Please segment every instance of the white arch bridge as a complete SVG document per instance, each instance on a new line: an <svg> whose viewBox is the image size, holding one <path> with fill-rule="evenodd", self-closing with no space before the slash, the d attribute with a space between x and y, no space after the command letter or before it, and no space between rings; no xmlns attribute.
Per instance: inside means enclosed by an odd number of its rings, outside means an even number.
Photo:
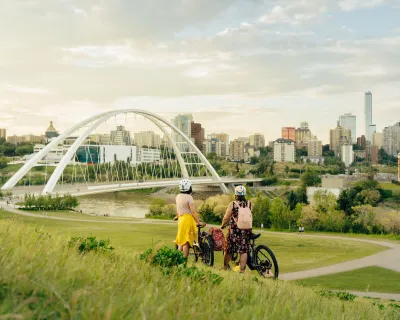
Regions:
<svg viewBox="0 0 400 320"><path fill-rule="evenodd" d="M12 190L14 194L21 194L28 193L50 195L69 193L76 196L126 190L176 186L181 178L191 179L193 185L218 185L224 193L228 193L227 185L235 185L261 181L261 179L253 178L242 179L228 178L221 178L207 159L190 138L189 138L177 127L158 115L147 111L135 109L120 109L102 113L89 118L77 124L54 139L42 149L34 155L3 185L2 190ZM124 116L126 121L128 115L141 118L148 124L152 125L164 137L162 143L159 139L158 145L146 150L158 153L158 160L132 162L132 156L122 161L112 161L101 159L99 155L92 159L93 155L88 151L94 148L102 148L102 143L94 143L89 138L113 118ZM47 174L48 165L46 158L56 148L74 134L76 139L68 148L55 168ZM133 150L141 150L128 135L120 139L121 147ZM44 179L42 174L31 172L43 163L45 168ZM86 160L81 162L76 154L82 149L86 153ZM41 184L32 182L32 173L35 180L43 180ZM115 142L109 141L109 144L115 148ZM126 135L122 128L119 134Z"/></svg>

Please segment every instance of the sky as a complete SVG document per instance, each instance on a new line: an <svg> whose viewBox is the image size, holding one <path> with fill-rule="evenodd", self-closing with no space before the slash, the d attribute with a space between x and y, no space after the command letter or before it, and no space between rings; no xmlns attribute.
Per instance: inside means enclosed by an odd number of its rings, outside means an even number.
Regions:
<svg viewBox="0 0 400 320"><path fill-rule="evenodd" d="M371 91L373 95L373 119L378 131L400 120L400 0L280 0L112 0L0 0L0 128L7 128L8 134L43 134L51 119L59 131L65 130L85 118L107 110L122 108L137 108L155 112L169 119L179 113L192 113L196 122L201 122L208 133L227 132L233 137L244 136L259 132L265 135L267 141L278 139L282 126L299 126L301 121L308 121L311 131L327 144L329 137L329 129L334 128L339 115L351 112L357 116L357 136L364 133L363 123L364 91Z"/></svg>

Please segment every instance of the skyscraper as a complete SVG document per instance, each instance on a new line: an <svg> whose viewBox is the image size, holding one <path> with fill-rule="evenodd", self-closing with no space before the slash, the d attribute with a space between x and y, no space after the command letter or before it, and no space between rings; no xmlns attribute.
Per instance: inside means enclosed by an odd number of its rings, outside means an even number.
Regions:
<svg viewBox="0 0 400 320"><path fill-rule="evenodd" d="M172 124L176 126L177 128L181 130L186 137L191 138L192 132L191 127L193 120L193 116L190 114L179 114L178 116L171 120ZM185 140L181 135L174 132L173 133L173 139L176 144L181 151L188 151L189 147L189 146Z"/></svg>
<svg viewBox="0 0 400 320"><path fill-rule="evenodd" d="M281 132L281 138L285 139L289 139L295 141L296 139L296 128L294 127L282 127Z"/></svg>
<svg viewBox="0 0 400 320"><path fill-rule="evenodd" d="M123 126L117 126L116 130L111 131L110 136L111 144L116 145L131 145L131 136L129 131L125 130L125 127Z"/></svg>
<svg viewBox="0 0 400 320"><path fill-rule="evenodd" d="M351 144L351 134L350 130L344 128L338 125L335 129L331 129L330 132L330 150L334 151L336 156L340 156L341 150L342 145L346 145Z"/></svg>
<svg viewBox="0 0 400 320"><path fill-rule="evenodd" d="M6 137L6 129L0 129L0 138L6 139L7 135Z"/></svg>
<svg viewBox="0 0 400 320"><path fill-rule="evenodd" d="M365 130L365 135L367 142L371 142L372 140L371 126L372 124L372 93L369 91L365 93L365 103L364 110Z"/></svg>
<svg viewBox="0 0 400 320"><path fill-rule="evenodd" d="M356 144L357 143L356 126L356 116L351 114L352 113L346 113L348 114L341 115L339 118L339 125L342 127L351 131L351 138L352 144Z"/></svg>
<svg viewBox="0 0 400 320"><path fill-rule="evenodd" d="M257 149L266 147L265 146L265 139L264 135L263 135L259 133L255 133L249 137L250 139L250 145Z"/></svg>
<svg viewBox="0 0 400 320"><path fill-rule="evenodd" d="M203 152L203 146L205 138L205 131L201 124L199 123L192 122L191 125L191 138L194 139L194 142L197 148L202 152Z"/></svg>

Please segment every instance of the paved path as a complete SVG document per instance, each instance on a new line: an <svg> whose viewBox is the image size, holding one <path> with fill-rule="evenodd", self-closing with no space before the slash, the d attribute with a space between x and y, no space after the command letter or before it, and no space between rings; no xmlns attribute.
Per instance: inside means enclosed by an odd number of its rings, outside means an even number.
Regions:
<svg viewBox="0 0 400 320"><path fill-rule="evenodd" d="M309 270L302 271L283 274L279 276L279 279L286 280L295 280L321 276L331 274L344 272L370 266L378 266L400 272L400 244L392 242L379 241L364 239L337 236L319 235L307 235L303 234L301 237L319 238L328 239L339 239L345 241L353 241L369 243L384 246L389 249L373 255L358 259L328 266ZM0 202L0 205L7 211L24 216L37 218L81 222L85 222L137 224L173 224L177 222L165 220L142 219L132 220L113 220L103 219L105 220L76 219L50 216L46 217L42 215L34 214L18 210L6 205L5 202ZM383 299L387 299L400 300L400 294L380 293L354 292L350 292L356 295L363 296L379 297ZM292 233L273 232L267 231L260 231L263 233L267 233L297 236L299 235Z"/></svg>

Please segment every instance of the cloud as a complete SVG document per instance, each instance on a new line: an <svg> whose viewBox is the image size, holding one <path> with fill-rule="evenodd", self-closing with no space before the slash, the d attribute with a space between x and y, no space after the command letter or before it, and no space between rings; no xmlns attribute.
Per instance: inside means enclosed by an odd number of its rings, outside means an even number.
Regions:
<svg viewBox="0 0 400 320"><path fill-rule="evenodd" d="M46 89L40 88L25 87L13 85L2 85L4 86L0 86L0 90L2 90L6 92L18 93L25 94L36 94L40 95L47 94L51 93Z"/></svg>
<svg viewBox="0 0 400 320"><path fill-rule="evenodd" d="M343 10L347 12L362 8L372 8L381 5L385 3L385 0L341 0L343 1L339 1L339 7Z"/></svg>

